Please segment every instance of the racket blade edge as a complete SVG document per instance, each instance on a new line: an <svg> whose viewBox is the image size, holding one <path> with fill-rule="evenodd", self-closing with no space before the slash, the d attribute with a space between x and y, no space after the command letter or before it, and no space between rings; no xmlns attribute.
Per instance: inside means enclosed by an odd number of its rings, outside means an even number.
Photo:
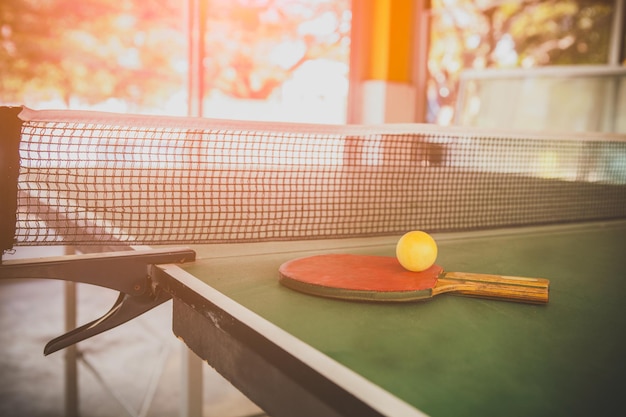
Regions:
<svg viewBox="0 0 626 417"><path fill-rule="evenodd" d="M414 302L432 298L433 294L431 289L408 291L382 291L364 290L346 289L313 284L296 280L279 273L279 282L284 286L293 290L306 294L329 298L358 301L379 302Z"/></svg>

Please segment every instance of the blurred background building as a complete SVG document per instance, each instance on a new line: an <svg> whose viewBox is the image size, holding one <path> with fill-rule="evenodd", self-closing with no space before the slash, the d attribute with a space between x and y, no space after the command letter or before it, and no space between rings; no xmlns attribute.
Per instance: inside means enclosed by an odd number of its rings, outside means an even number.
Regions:
<svg viewBox="0 0 626 417"><path fill-rule="evenodd" d="M620 0L273 0L189 0L186 4L174 0L124 1L86 0L79 5L67 0L32 1L26 0L4 0L0 6L0 103L22 104L36 108L65 108L176 115L200 114L204 117L337 123L385 122L476 123L494 90L510 98L513 85L504 89L489 79L503 80L498 71L517 69L516 75L503 81L519 87L523 79L541 77L541 85L532 86L523 100L544 100L545 83L555 84L536 68L554 67L550 74L563 78L584 65L587 74L576 73L578 77L607 77L617 81L616 98L623 103L623 72L606 73L601 67L624 69L624 2ZM596 97L598 87L582 81L576 87L578 99ZM550 94L557 106L571 100L558 86ZM618 116L625 112L622 106L614 111Z"/></svg>

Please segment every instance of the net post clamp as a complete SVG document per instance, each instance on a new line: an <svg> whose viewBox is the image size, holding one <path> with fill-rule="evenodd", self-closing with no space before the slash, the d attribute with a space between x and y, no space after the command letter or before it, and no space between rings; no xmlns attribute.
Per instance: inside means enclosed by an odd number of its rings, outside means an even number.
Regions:
<svg viewBox="0 0 626 417"><path fill-rule="evenodd" d="M66 333L48 342L44 349L45 356L86 339L118 326L146 312L170 299L171 295L159 288L151 277L152 265L190 262L195 260L195 252L188 248L165 248L70 255L32 259L23 259L6 261L0 264L0 279L31 278L55 279L95 285L119 291L119 295L112 308L102 317Z"/></svg>

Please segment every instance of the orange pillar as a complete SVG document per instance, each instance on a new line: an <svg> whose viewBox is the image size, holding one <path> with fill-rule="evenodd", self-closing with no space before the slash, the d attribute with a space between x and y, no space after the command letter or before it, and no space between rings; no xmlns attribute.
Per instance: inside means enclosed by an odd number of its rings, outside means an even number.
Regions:
<svg viewBox="0 0 626 417"><path fill-rule="evenodd" d="M403 83L410 82L410 65L412 38L413 0L375 0L362 2L361 5L370 5L372 9L367 11L369 29L366 33L365 44L368 45L365 56L364 80L376 80Z"/></svg>
<svg viewBox="0 0 626 417"><path fill-rule="evenodd" d="M426 59L416 60L425 41L419 37L428 33L421 30L423 11L429 2L425 0L353 0L353 19L351 73L351 99L350 122L359 123L384 123L421 121L416 113L419 101L420 88L415 83L420 79L418 66L426 68Z"/></svg>

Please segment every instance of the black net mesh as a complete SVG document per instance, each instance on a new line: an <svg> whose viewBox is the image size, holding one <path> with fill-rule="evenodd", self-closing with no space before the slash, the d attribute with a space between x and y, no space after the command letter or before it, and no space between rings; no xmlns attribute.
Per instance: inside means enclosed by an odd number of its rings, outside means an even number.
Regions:
<svg viewBox="0 0 626 417"><path fill-rule="evenodd" d="M365 236L401 233L414 228L436 232L621 218L626 217L626 139L616 135L545 135L450 128L423 125L357 126L332 126L250 122L164 117L147 117L70 111L50 112L24 109L19 153L18 206L15 245L76 244L159 244L224 242Z"/></svg>

